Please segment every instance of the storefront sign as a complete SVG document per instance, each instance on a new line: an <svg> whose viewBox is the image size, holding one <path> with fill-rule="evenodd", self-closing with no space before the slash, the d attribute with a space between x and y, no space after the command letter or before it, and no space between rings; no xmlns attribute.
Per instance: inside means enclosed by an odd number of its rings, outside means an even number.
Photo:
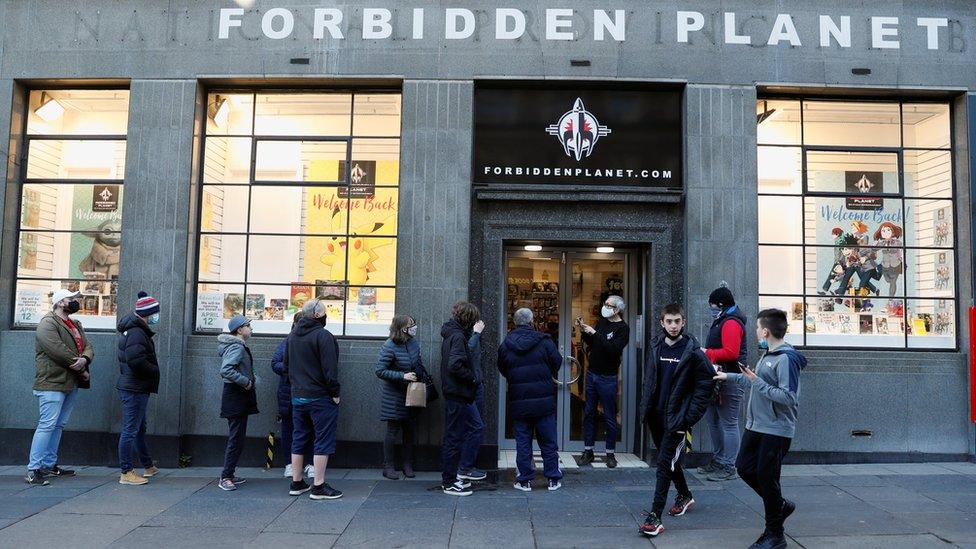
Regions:
<svg viewBox="0 0 976 549"><path fill-rule="evenodd" d="M475 183L624 185L669 188L681 188L681 97L679 91L654 89L609 89L575 83L556 85L526 85L506 88L478 87L475 92L473 179Z"/></svg>

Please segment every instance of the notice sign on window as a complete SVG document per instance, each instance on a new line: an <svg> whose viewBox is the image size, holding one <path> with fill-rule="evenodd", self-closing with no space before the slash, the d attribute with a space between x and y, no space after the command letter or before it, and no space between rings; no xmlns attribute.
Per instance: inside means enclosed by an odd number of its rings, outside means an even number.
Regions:
<svg viewBox="0 0 976 549"><path fill-rule="evenodd" d="M41 291L33 290L18 290L16 296L15 315L17 324L37 324L42 316L42 310L44 299Z"/></svg>
<svg viewBox="0 0 976 549"><path fill-rule="evenodd" d="M474 98L474 152L473 179L475 183L532 184L557 184L654 187L680 189L682 185L682 156L681 95L679 90L640 87L611 89L594 84L549 82L542 84L525 84L508 87L485 85L476 88Z"/></svg>
<svg viewBox="0 0 976 549"><path fill-rule="evenodd" d="M200 330L209 331L220 331L222 327L224 297L223 293L217 292L203 292L198 295L197 304L197 325Z"/></svg>
<svg viewBox="0 0 976 549"><path fill-rule="evenodd" d="M371 198L375 195L376 169L376 161L352 160L352 164L349 173L349 181L348 194L345 188L340 187L338 192L339 198ZM345 173L345 161L340 161L339 166L340 174Z"/></svg>
<svg viewBox="0 0 976 549"><path fill-rule="evenodd" d="M93 187L92 204L92 212L112 212L117 211L119 202L119 185L96 185Z"/></svg>

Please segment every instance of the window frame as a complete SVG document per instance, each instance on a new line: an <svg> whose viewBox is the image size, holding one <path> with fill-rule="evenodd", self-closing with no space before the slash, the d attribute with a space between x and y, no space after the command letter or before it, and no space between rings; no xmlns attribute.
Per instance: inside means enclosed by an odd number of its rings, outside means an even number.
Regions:
<svg viewBox="0 0 976 549"><path fill-rule="evenodd" d="M252 102L250 134L231 133L210 135L207 131L207 100L201 108L202 132L199 149L198 180L196 226L196 252L193 259L192 284L192 335L212 335L218 332L199 329L197 325L197 309L201 284L222 284L243 287L246 298L248 286L272 286L289 287L295 282L248 282L248 269L251 236L292 237L339 237L351 240L351 211L346 215L345 234L251 232L252 187L294 187L348 189L352 186L350 176L354 141L396 140L398 144L398 158L402 159L403 121L402 106L402 86L357 88L343 87L313 88L211 87L203 90L203 97L208 98L214 94L251 94L255 99L257 95L299 95L350 94L349 133L342 136L316 135L277 135L256 133L257 101ZM342 182L301 181L256 180L257 160L257 144L261 142L340 142L345 144L345 164ZM200 278L200 245L203 236L215 235L245 236L243 281L212 281ZM241 187L248 189L245 230L224 232L204 231L202 227L204 192L207 185L212 186ZM205 183L206 157L206 144L209 137L221 139L246 138L250 140L250 155L248 169L248 182ZM395 95L401 98L400 126L396 136L358 136L354 134L356 95ZM349 250L346 246L346 284L340 286L344 291L341 332L333 335L338 339L361 340L385 340L387 335L347 335L347 310L350 290L363 288L390 289L397 291L396 279L393 284L353 285L348 284L348 266ZM396 185L375 183L373 187L377 189L399 189L402 183L398 175ZM286 334L262 332L254 332L257 337L281 337ZM382 235L376 238L399 240L399 223L395 235ZM315 287L314 281L305 284ZM346 201L355 199L347 195Z"/></svg>
<svg viewBox="0 0 976 549"><path fill-rule="evenodd" d="M22 233L75 234L85 231L78 231L58 229L48 230L24 229L23 224L24 191L26 185L117 185L123 190L125 177L124 171L128 161L128 120L125 134L32 134L28 132L30 101L25 101L26 108L23 114L20 131L22 150L19 155L21 164L18 171L17 190L17 211L15 237L16 244L11 287L11 304L9 311L10 329L16 331L34 331L37 325L20 324L17 320L17 288L20 280L48 282L85 281L70 276L45 278L19 276L21 243ZM52 178L28 178L29 156L32 141L123 141L126 146L126 161L123 165L123 178L105 179L82 178L78 179ZM109 91L131 91L128 85L90 86L65 84L23 89L24 97L29 98L32 92L86 90ZM115 333L114 328L85 327L86 333ZM116 295L116 311L115 318L118 318L118 304ZM120 218L124 215L125 207L123 202ZM127 106L132 104L130 95ZM118 283L122 273L114 282ZM118 233L121 237L122 232L121 227ZM110 278L106 282L113 282Z"/></svg>
<svg viewBox="0 0 976 549"><path fill-rule="evenodd" d="M955 106L951 100L939 98L887 98L851 96L822 96L767 94L760 93L756 101L775 100L797 101L799 105L800 142L793 144L761 143L757 135L756 148L800 150L800 193L764 192L758 188L759 181L757 176L757 206L760 198L766 196L796 198L800 200L801 213L800 226L801 242L788 244L757 241L758 247L800 248L802 252L801 294L765 293L759 287L758 298L799 299L803 303L804 319L800 321L802 342L796 346L808 350L933 352L956 353L960 351L960 314L958 233L957 182L955 119ZM807 227L806 208L807 198L846 198L853 195L845 192L809 191L807 158L810 151L880 153L893 153L897 155L899 192L895 194L888 192L871 193L867 196L900 201L903 213L909 201L944 200L952 205L953 245L943 248L928 246L910 246L905 243L899 248L905 252L903 261L907 261L909 252L913 250L944 250L952 253L953 293L951 298L909 296L906 280L902 294L893 298L903 301L902 319L905 325L903 333L903 346L832 346L807 344L806 315L810 314L807 304L825 296L807 293L806 248L829 248L837 246L806 243ZM805 140L804 101L829 102L860 102L897 103L899 115L899 147L883 146L847 146L807 145ZM950 196L929 198L906 194L905 169L905 153L911 151L935 151L948 152L951 165ZM935 302L943 299L952 301L954 318L953 335L954 347L920 347L909 344L909 302ZM949 147L905 147L904 109L906 104L935 104L948 106L949 129ZM906 218L905 231L909 227Z"/></svg>

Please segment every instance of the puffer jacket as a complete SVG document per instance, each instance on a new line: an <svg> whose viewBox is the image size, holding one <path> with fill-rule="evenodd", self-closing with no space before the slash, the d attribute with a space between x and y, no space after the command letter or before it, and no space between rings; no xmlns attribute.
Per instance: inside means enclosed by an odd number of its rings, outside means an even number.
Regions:
<svg viewBox="0 0 976 549"><path fill-rule="evenodd" d="M149 326L134 313L130 313L118 320L117 329L119 334L118 343L118 357L120 373L116 388L122 390L138 393L157 393L160 379L160 372L153 339L154 333Z"/></svg>
<svg viewBox="0 0 976 549"><path fill-rule="evenodd" d="M66 324L51 311L41 319L36 329L35 344L35 380L32 390L70 392L79 386L81 372L72 371L69 367L79 356L85 357L89 367L93 358L93 350L80 322L71 319L81 336L84 350L79 354L77 345Z"/></svg>
<svg viewBox="0 0 976 549"><path fill-rule="evenodd" d="M422 362L420 345L414 338L410 338L403 344L394 343L391 339L387 339L381 348L375 371L376 376L383 381L380 415L380 419L384 421L400 421L408 418L410 410L405 407L406 389L409 382L404 379L405 374L411 372L416 373L418 381L427 381L429 376Z"/></svg>
<svg viewBox="0 0 976 549"><path fill-rule="evenodd" d="M556 412L557 392L553 379L561 366L563 359L549 335L526 327L518 327L509 333L498 349L498 369L500 374L506 378L507 384L508 413L514 419L528 419L544 417Z"/></svg>
<svg viewBox="0 0 976 549"><path fill-rule="evenodd" d="M663 422L669 432L686 431L698 423L704 415L712 396L715 383L713 379L715 372L696 339L692 336L684 334L689 340L674 372L667 401L666 415ZM663 333L648 352L648 359L645 372L639 409L642 418L647 421L654 412L655 405L654 400L657 387L657 364L661 346L665 345Z"/></svg>
<svg viewBox="0 0 976 549"><path fill-rule="evenodd" d="M243 339L229 334L219 334L218 339L218 352L221 358L220 374L223 379L223 387L221 403L221 417L226 418L258 414L256 394L254 383L253 359L250 350Z"/></svg>

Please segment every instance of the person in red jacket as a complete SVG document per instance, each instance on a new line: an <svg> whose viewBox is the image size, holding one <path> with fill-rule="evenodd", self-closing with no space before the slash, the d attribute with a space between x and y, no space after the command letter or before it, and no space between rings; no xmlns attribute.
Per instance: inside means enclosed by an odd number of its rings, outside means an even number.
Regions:
<svg viewBox="0 0 976 549"><path fill-rule="evenodd" d="M719 481L734 479L737 475L734 463L738 452L741 435L738 418L743 389L735 384L722 383L705 416L713 446L713 457L709 463L698 469L699 473L706 474L708 480ZM709 295L710 313L714 319L703 347L706 355L711 362L721 367L722 371L728 373L741 373L740 364L747 364L745 330L746 318L736 304L732 293L724 284Z"/></svg>

